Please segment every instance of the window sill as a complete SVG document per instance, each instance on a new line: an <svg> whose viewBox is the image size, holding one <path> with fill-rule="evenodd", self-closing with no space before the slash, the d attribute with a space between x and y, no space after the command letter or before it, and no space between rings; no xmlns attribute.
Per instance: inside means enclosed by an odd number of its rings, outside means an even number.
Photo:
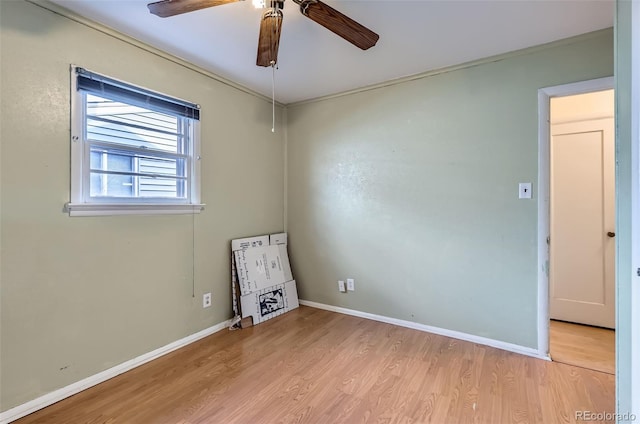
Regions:
<svg viewBox="0 0 640 424"><path fill-rule="evenodd" d="M69 212L69 216L103 216L126 215L155 215L178 214L199 214L204 208L205 204L89 204L65 203L65 212Z"/></svg>

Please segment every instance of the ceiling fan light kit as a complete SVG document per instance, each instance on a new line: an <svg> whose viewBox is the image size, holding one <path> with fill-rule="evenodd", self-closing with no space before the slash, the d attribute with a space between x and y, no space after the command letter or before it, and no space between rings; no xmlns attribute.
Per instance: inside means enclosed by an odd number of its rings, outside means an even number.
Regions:
<svg viewBox="0 0 640 424"><path fill-rule="evenodd" d="M317 23L361 49L366 50L374 46L379 39L379 35L328 5L319 0L292 0L299 5L302 14ZM283 16L282 10L285 0L270 0L269 10L262 15L258 45L258 53L256 62L258 66L274 66L277 62L277 54ZM153 14L160 17L168 17L243 0L162 0L148 4L149 11ZM252 0L253 5L260 8L266 6L266 0Z"/></svg>

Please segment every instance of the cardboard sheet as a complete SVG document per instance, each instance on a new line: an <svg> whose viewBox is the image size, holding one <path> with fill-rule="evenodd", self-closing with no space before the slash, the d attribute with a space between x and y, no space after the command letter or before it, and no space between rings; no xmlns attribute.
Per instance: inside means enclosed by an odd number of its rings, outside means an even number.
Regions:
<svg viewBox="0 0 640 424"><path fill-rule="evenodd" d="M261 247L235 251L234 254L239 286L241 295L245 295L255 291L264 289L293 279L291 273L285 245L269 245Z"/></svg>
<svg viewBox="0 0 640 424"><path fill-rule="evenodd" d="M276 234L271 234L269 237L270 245L287 245L287 233L280 233Z"/></svg>
<svg viewBox="0 0 640 424"><path fill-rule="evenodd" d="M260 236L237 239L231 241L231 251L245 250L249 248L253 248L267 246L270 244L268 235L263 235L265 236Z"/></svg>
<svg viewBox="0 0 640 424"><path fill-rule="evenodd" d="M233 310L238 323L231 328L240 328L260 323L298 307L299 303L297 294L296 283L293 279L287 252L287 233L274 234L231 240L231 277Z"/></svg>
<svg viewBox="0 0 640 424"><path fill-rule="evenodd" d="M240 297L241 308L242 312L242 318L252 317L253 325L258 324L272 318L299 307L296 285L295 281L292 280L287 282L263 289Z"/></svg>

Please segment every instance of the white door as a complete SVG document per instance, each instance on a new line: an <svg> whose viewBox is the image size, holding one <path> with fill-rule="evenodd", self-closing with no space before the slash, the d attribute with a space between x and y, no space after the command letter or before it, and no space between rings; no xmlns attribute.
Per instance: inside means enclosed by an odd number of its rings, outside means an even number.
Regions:
<svg viewBox="0 0 640 424"><path fill-rule="evenodd" d="M555 319L610 328L615 328L615 294L614 290L615 242L614 121L610 118L551 125L550 238L550 317Z"/></svg>

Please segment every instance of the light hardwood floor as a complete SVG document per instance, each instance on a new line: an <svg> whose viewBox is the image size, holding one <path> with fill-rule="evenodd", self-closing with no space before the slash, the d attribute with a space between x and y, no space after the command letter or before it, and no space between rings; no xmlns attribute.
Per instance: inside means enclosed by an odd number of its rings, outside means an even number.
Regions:
<svg viewBox="0 0 640 424"><path fill-rule="evenodd" d="M387 324L306 307L301 308L255 327L232 332L225 330L101 384L22 419L15 423L92 423L179 424L276 423L350 423L373 422L396 423L575 423L575 411L614 412L614 376L607 374L524 356L484 346Z"/></svg>
<svg viewBox="0 0 640 424"><path fill-rule="evenodd" d="M559 321L550 320L550 353L553 360L559 362L613 374L615 373L615 331L613 330Z"/></svg>

